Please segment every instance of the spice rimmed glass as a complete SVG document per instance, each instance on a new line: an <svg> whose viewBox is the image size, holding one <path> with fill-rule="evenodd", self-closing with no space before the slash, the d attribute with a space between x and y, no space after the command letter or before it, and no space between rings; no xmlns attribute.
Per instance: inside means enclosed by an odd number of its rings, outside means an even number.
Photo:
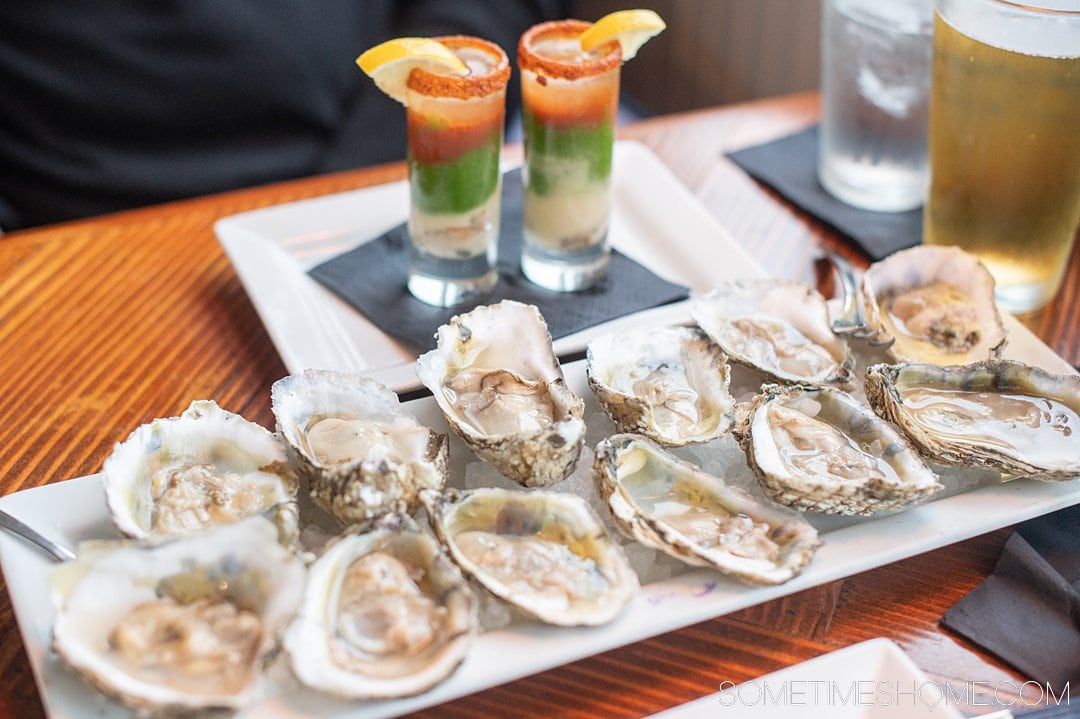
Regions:
<svg viewBox="0 0 1080 719"><path fill-rule="evenodd" d="M501 176L499 170L505 111L505 92L510 73L508 57L497 45L476 37L457 36L435 38L458 56L471 70L467 76L438 75L417 67L410 74L407 87L408 164L411 202L408 229L410 240L409 292L425 303L446 307L461 305L484 298L497 282L496 262L499 225Z"/></svg>
<svg viewBox="0 0 1080 719"><path fill-rule="evenodd" d="M524 194L524 238L521 270L533 283L556 291L576 291L592 286L605 275L609 254L607 235L610 210L610 179L622 57L618 42L609 43L589 53L582 52L578 38L591 24L577 19L537 24L523 35L518 46L518 64L521 71L525 157L523 172Z"/></svg>

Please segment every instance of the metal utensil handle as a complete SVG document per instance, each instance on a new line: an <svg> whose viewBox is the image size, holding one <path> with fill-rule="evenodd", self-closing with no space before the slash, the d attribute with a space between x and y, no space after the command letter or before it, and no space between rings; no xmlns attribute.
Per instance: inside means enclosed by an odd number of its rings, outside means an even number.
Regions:
<svg viewBox="0 0 1080 719"><path fill-rule="evenodd" d="M0 527L9 531L37 545L59 561L65 561L75 559L76 555L69 549L46 538L30 527L6 512L0 509Z"/></svg>
<svg viewBox="0 0 1080 719"><path fill-rule="evenodd" d="M863 328L865 325L859 304L857 282L853 267L842 257L831 250L826 250L826 254L834 266L840 279L843 293L843 309L840 317L836 320L834 330L838 332L852 331Z"/></svg>
<svg viewBox="0 0 1080 719"><path fill-rule="evenodd" d="M872 346L883 350L890 348L896 339L879 329L872 328L867 325L860 299L858 285L854 268L842 257L834 251L826 249L826 254L839 275L844 295L844 305L842 315L831 324L834 333L866 341Z"/></svg>

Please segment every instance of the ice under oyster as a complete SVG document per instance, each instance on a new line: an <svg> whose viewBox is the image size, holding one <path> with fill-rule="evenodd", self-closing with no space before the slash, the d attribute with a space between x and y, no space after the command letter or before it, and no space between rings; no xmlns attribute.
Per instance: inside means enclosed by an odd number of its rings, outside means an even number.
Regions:
<svg viewBox="0 0 1080 719"><path fill-rule="evenodd" d="M776 381L788 383L828 384L847 385L852 379L853 360L844 341L833 333L825 300L817 291L802 283L776 280L730 281L692 302L691 314L696 323L719 345L730 360L753 367Z"/></svg>
<svg viewBox="0 0 1080 719"><path fill-rule="evenodd" d="M728 389L730 372L722 352L700 329L685 327L646 328L606 335L589 342L587 353L587 375L590 386L620 431L641 433L668 447L707 442L727 432L733 421L734 401Z"/></svg>
<svg viewBox="0 0 1080 719"><path fill-rule="evenodd" d="M277 507L281 521L291 525L295 522L295 500L298 482L279 440L268 430L218 406L211 400L194 401L179 417L157 419L136 429L125 441L118 443L103 465L103 484L110 513L117 527L127 536L138 538L178 534L227 523Z"/></svg>
<svg viewBox="0 0 1080 719"><path fill-rule="evenodd" d="M544 320L535 306L504 300L454 317L449 324L439 327L437 348L417 358L416 369L419 379L430 390L451 427L478 456L518 483L530 487L547 486L565 479L573 470L584 442L583 401L567 388Z"/></svg>
<svg viewBox="0 0 1080 719"><path fill-rule="evenodd" d="M448 437L423 426L400 402L395 393L383 384L366 377L325 370L307 370L301 374L289 376L275 382L272 388L272 404L280 433L299 472L308 481L313 501L345 523L362 522L392 512L409 512L419 507L419 490L441 488L447 479Z"/></svg>
<svg viewBox="0 0 1080 719"><path fill-rule="evenodd" d="M929 364L873 365L866 373L866 394L874 410L900 427L920 450L935 461L955 465L979 465L994 468L1003 473L1046 480L1068 480L1080 475L1080 375L1054 375L1041 369L1013 361L995 360L963 366L941 367Z"/></svg>
<svg viewBox="0 0 1080 719"><path fill-rule="evenodd" d="M645 438L631 434L618 434L601 442L596 449L594 472L600 494L608 502L615 520L627 536L695 566L710 566L725 574L753 584L780 584L797 575L812 557L819 544L817 531L795 512L778 506L770 506L673 456Z"/></svg>
<svg viewBox="0 0 1080 719"><path fill-rule="evenodd" d="M458 566L493 595L541 621L561 626L598 625L612 621L638 592L638 580L619 545L607 534L601 522L583 498L565 493L487 488L463 492L448 490L443 496L426 491L424 499L432 526Z"/></svg>
<svg viewBox="0 0 1080 719"><path fill-rule="evenodd" d="M894 254L870 266L862 277L861 294L868 326L895 340L888 352L898 361L925 362L942 365L965 364L997 357L1006 343L1006 334L994 300L994 279L986 268L973 256L955 247L920 245Z"/></svg>
<svg viewBox="0 0 1080 719"><path fill-rule="evenodd" d="M778 502L798 509L848 515L859 515L909 507L927 499L944 488L903 435L847 393L831 388L765 386L754 400L745 423L735 431L764 492Z"/></svg>
<svg viewBox="0 0 1080 719"><path fill-rule="evenodd" d="M52 579L57 614L53 630L53 645L60 658L95 686L133 709L192 714L214 709L235 710L261 697L260 673L278 646L279 637L299 602L305 571L303 563L277 542L277 528L267 519L257 516L227 525L146 545L128 541L83 543L76 559L54 568Z"/></svg>
<svg viewBox="0 0 1080 719"><path fill-rule="evenodd" d="M301 609L286 633L285 643L294 673L305 685L347 699L370 699L409 696L424 692L450 675L462 662L477 626L475 599L459 569L445 556L431 536L421 533L409 517L395 514L380 518L370 531L349 533L332 543L310 568Z"/></svg>

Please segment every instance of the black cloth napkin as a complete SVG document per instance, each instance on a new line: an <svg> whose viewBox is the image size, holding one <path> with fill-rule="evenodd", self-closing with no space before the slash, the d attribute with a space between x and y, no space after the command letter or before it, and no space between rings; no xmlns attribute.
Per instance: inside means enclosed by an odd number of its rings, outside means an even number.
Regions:
<svg viewBox="0 0 1080 719"><path fill-rule="evenodd" d="M617 251L613 251L605 280L597 286L580 292L564 293L549 291L532 284L520 272L519 266L522 247L523 201L520 170L513 170L503 176L498 257L498 283L493 293L479 304L488 304L510 299L536 305L546 320L552 337L558 338L627 314L684 299L690 294L687 288L667 281ZM438 327L470 307L447 309L430 306L413 298L405 287L409 242L405 225L399 225L374 239L314 267L309 274L362 313L384 332L398 339L415 351L427 351L435 346L434 335Z"/></svg>
<svg viewBox="0 0 1080 719"><path fill-rule="evenodd" d="M833 197L820 184L817 177L818 125L808 129L764 144L729 153L728 157L749 174L770 187L803 210L831 226L852 240L874 260L879 260L894 252L921 243L923 215L921 208L899 213L874 212L853 207Z"/></svg>
<svg viewBox="0 0 1080 719"><path fill-rule="evenodd" d="M1067 682L1080 682L1080 509L1079 505L1019 525L1007 541L992 575L949 609L941 620L944 626L986 649L1036 682L1049 682L1056 692Z"/></svg>

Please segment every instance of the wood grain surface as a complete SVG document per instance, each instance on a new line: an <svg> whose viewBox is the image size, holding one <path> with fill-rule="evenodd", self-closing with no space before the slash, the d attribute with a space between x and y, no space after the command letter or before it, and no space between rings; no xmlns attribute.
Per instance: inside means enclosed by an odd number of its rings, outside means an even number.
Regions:
<svg viewBox="0 0 1080 719"><path fill-rule="evenodd" d="M264 426L273 426L268 389L286 371L212 231L215 220L245 210L402 179L405 166L393 165L301 180L179 202L12 234L0 239L0 486L2 494L96 472L114 444L144 421L181 412L191 400L208 397ZM641 717L717 690L723 682L741 682L870 637L894 638L931 677L958 685L1023 678L937 625L943 611L987 576L1008 533L1003 530L731 615L654 638L419 713L425 717ZM816 121L818 96L811 93L657 119L623 129L622 135L648 144L730 232L773 274L831 284L814 264L823 246L834 247L861 266L867 259L828 230L746 176L724 157L724 152L776 137ZM5 586L0 598L0 717L32 718L43 714ZM1024 318L1026 324L1072 364L1080 362L1080 247L1072 259L1063 292L1046 310Z"/></svg>

